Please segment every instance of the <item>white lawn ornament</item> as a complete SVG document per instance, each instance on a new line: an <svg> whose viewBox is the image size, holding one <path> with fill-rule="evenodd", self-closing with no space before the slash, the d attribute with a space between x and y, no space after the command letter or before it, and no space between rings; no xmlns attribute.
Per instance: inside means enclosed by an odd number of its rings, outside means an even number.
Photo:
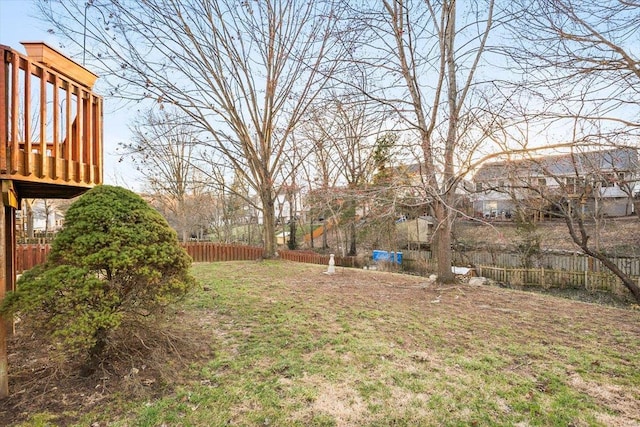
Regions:
<svg viewBox="0 0 640 427"><path fill-rule="evenodd" d="M326 274L334 274L335 272L335 263L334 254L330 254L329 262L328 267L328 271L327 269Z"/></svg>

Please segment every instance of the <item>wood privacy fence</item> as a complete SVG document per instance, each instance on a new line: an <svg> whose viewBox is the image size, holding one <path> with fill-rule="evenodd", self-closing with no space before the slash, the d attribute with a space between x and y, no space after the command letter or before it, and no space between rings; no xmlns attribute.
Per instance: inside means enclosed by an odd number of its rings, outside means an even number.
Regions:
<svg viewBox="0 0 640 427"><path fill-rule="evenodd" d="M190 242L181 244L195 262L208 262L254 260L260 259L265 255L262 247L242 245L201 242ZM45 262L51 248L50 244L18 244L17 248L17 272L21 273L35 266ZM329 255L322 255L309 251L298 251L284 250L279 252L280 258L291 261L327 265L329 261ZM335 266L354 267L358 266L356 257L343 257L335 256Z"/></svg>
<svg viewBox="0 0 640 427"><path fill-rule="evenodd" d="M181 244L192 258L194 262L207 262L230 261L253 260L261 259L264 255L264 251L262 247L258 247L245 245L223 244L204 242L190 242Z"/></svg>
<svg viewBox="0 0 640 427"><path fill-rule="evenodd" d="M604 269L595 272L594 263L582 263L583 270L555 269L542 267L536 268L525 268L474 263L476 274L499 282L508 283L514 286L541 286L547 288L583 288L589 290L603 290L619 295L627 295L628 291L617 277ZM253 246L197 242L182 244L195 262L207 262L253 260L262 258L264 254L263 248ZM50 245L28 245L17 245L17 272L20 273L44 262L50 250ZM281 259L297 262L328 265L329 256L309 251L280 250L279 255ZM436 264L429 251L403 251L403 263L415 267L420 264L427 271L435 271ZM335 266L352 267L361 267L357 257L345 257L335 256ZM618 259L618 263L629 266L634 266L635 259ZM461 259L456 253L456 262L467 264L470 258ZM629 274L640 283L640 274Z"/></svg>
<svg viewBox="0 0 640 427"><path fill-rule="evenodd" d="M21 273L45 262L51 248L51 246L47 244L32 244L24 245L20 244L16 246L16 270L17 274L21 274Z"/></svg>
<svg viewBox="0 0 640 427"><path fill-rule="evenodd" d="M225 244L218 244L197 242L191 243L182 244L182 245L195 262L239 261L240 260L255 260L263 257L264 251L261 247ZM51 245L47 244L16 244L17 260L17 273L21 273L37 265L44 263L51 249Z"/></svg>

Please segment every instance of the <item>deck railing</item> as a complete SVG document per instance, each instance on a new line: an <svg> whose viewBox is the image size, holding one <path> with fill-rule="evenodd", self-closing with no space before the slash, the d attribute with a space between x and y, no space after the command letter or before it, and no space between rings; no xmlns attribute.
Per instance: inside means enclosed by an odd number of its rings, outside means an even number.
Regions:
<svg viewBox="0 0 640 427"><path fill-rule="evenodd" d="M0 71L0 178L14 181L21 197L70 197L102 182L102 98L93 93L90 86L96 80L82 81L69 71L73 67L87 74L85 69L44 44L34 44L47 54L43 56L24 55L9 47L0 45L3 61Z"/></svg>

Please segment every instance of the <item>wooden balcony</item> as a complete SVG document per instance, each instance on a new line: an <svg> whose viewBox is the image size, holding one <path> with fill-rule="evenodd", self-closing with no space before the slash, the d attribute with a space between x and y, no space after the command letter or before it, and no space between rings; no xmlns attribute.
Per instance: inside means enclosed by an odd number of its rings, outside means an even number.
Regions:
<svg viewBox="0 0 640 427"><path fill-rule="evenodd" d="M3 61L0 71L0 180L11 180L19 198L71 198L102 182L103 119L102 99L91 91L97 76L45 44L28 42L23 44L29 55L24 55L4 45L0 45Z"/></svg>

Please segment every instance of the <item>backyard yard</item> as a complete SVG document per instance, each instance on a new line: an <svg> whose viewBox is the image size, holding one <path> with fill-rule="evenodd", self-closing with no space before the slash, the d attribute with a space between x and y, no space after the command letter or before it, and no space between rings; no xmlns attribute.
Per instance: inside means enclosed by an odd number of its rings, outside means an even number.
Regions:
<svg viewBox="0 0 640 427"><path fill-rule="evenodd" d="M640 311L603 306L496 287L429 283L426 278L376 271L337 268L334 275L325 274L328 267L282 261L195 264L193 270L201 286L176 309L177 318L165 332L176 341L159 360L166 369L123 359L88 378L55 371L33 332L20 328L9 342L11 397L0 402L0 419L10 425L149 426L431 426L454 425L477 426L640 426Z"/></svg>

